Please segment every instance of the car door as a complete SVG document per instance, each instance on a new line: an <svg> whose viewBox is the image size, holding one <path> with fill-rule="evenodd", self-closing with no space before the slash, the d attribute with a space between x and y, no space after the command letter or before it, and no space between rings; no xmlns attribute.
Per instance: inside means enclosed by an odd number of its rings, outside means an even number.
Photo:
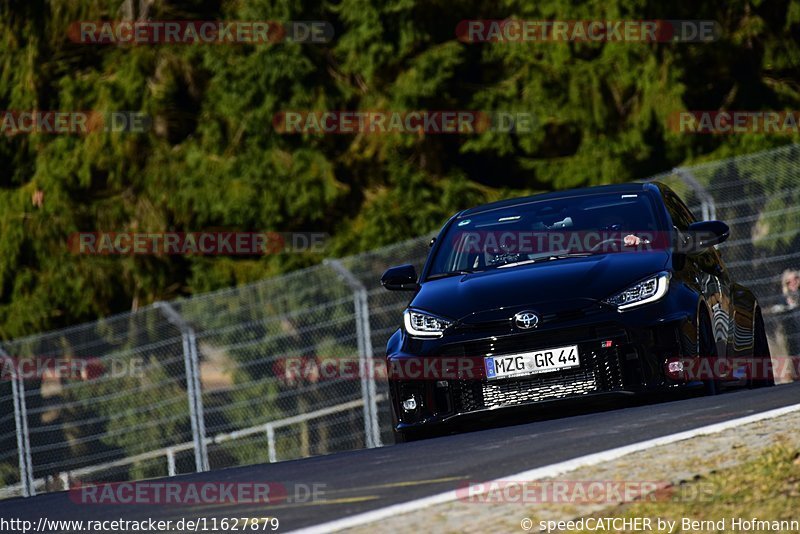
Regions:
<svg viewBox="0 0 800 534"><path fill-rule="evenodd" d="M720 254L716 248L712 247L698 254L683 255L685 281L696 287L703 295L711 312L712 325L717 346L717 353L719 357L727 357L732 343L733 330L732 326L734 308L731 296L731 280ZM664 191L664 201L678 235L678 239L682 239L691 223L696 222L695 218L679 197L670 191Z"/></svg>

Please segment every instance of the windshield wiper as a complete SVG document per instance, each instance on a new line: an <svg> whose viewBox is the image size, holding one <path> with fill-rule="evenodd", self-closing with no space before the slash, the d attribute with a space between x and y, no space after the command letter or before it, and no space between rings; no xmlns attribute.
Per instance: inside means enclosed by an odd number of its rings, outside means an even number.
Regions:
<svg viewBox="0 0 800 534"><path fill-rule="evenodd" d="M560 259L575 257L586 257L595 255L599 252L568 252L566 253L561 253L553 255L551 258Z"/></svg>
<svg viewBox="0 0 800 534"><path fill-rule="evenodd" d="M531 264L575 257L587 257L592 255L595 253L585 252L570 252L566 253L551 254L532 259L524 260L502 264L497 266L498 269Z"/></svg>

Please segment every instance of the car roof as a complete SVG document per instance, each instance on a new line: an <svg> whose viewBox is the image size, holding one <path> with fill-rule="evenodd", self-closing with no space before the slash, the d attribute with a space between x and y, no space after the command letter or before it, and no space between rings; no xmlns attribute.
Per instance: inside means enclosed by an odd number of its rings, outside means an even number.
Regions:
<svg viewBox="0 0 800 534"><path fill-rule="evenodd" d="M592 195L600 193L629 193L645 191L659 191L658 185L651 183L625 183L609 185L597 186L557 191L523 197L502 200L478 206L461 211L456 216L456 218L461 218L502 208L513 207L546 200Z"/></svg>

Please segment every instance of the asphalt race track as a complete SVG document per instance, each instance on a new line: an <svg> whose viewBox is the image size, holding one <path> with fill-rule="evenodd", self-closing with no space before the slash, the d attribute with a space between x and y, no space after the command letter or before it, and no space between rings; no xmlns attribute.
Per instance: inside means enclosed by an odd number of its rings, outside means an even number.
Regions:
<svg viewBox="0 0 800 534"><path fill-rule="evenodd" d="M0 517L27 519L36 523L42 515L50 519L153 519L260 517L278 517L280 524L279 533L315 525L461 487L466 483L494 479L585 455L798 403L800 399L800 382L766 389L732 391L713 397L694 396L678 400L632 405L605 407L603 411L561 414L559 418L542 418L506 426L489 428L413 443L270 464L256 465L174 477L169 481L192 482L222 481L229 482L278 482L291 489L296 484L323 485L322 498L315 502L287 502L255 506L248 504L187 507L142 505L85 505L74 502L66 492L45 494L27 499L18 498L0 502Z"/></svg>

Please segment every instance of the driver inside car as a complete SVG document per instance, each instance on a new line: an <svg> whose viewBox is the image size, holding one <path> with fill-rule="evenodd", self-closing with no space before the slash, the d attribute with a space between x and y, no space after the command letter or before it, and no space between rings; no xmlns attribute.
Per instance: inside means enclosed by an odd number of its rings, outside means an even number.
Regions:
<svg viewBox="0 0 800 534"><path fill-rule="evenodd" d="M622 233L624 228L631 228L631 225L627 224L622 218L615 215L604 217L603 223L605 224L599 229L603 231L618 231ZM634 247L649 243L649 241L638 236L634 233L627 233L622 240L624 247Z"/></svg>

